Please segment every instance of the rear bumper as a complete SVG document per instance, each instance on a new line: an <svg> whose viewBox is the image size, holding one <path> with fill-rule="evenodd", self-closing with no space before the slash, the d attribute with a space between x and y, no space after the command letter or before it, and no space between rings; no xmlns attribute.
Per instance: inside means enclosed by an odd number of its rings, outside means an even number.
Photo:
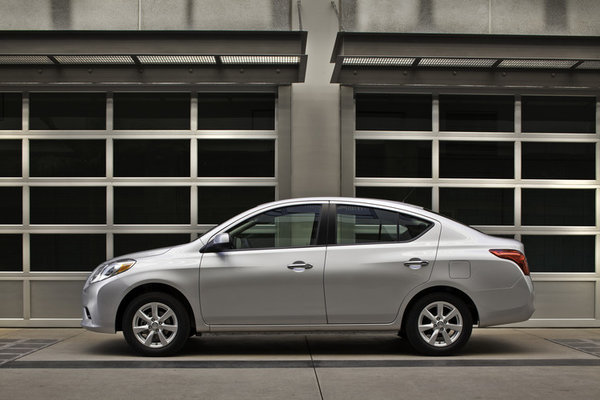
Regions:
<svg viewBox="0 0 600 400"><path fill-rule="evenodd" d="M478 292L475 297L479 315L479 326L481 327L526 321L532 316L535 310L534 305L534 289L530 276L526 276L520 280L511 288Z"/></svg>

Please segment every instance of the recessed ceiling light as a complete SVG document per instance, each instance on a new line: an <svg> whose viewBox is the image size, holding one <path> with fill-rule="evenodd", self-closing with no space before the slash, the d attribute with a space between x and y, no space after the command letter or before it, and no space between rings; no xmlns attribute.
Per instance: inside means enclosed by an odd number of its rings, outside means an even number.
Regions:
<svg viewBox="0 0 600 400"><path fill-rule="evenodd" d="M140 62L144 64L216 64L216 56L198 55L155 55L153 56L137 56Z"/></svg>
<svg viewBox="0 0 600 400"><path fill-rule="evenodd" d="M54 64L47 56L35 55L2 55L0 58L0 64Z"/></svg>
<svg viewBox="0 0 600 400"><path fill-rule="evenodd" d="M224 64L298 64L300 61L300 56L221 56L221 62Z"/></svg>
<svg viewBox="0 0 600 400"><path fill-rule="evenodd" d="M133 59L129 56L113 55L71 55L67 56L55 56L55 58L59 63L64 64L132 64L134 63Z"/></svg>
<svg viewBox="0 0 600 400"><path fill-rule="evenodd" d="M488 67L492 67L497 60L496 59L474 58L424 58L419 62L418 66L435 67L478 67L483 68Z"/></svg>
<svg viewBox="0 0 600 400"><path fill-rule="evenodd" d="M415 60L415 58L405 57L343 57L343 65L360 66L411 66Z"/></svg>
<svg viewBox="0 0 600 400"><path fill-rule="evenodd" d="M580 69L600 69L600 61L585 61L577 67L575 68Z"/></svg>
<svg viewBox="0 0 600 400"><path fill-rule="evenodd" d="M571 60L559 60L521 59L513 59L511 60L504 60L497 66L500 68L528 68L551 69L566 69L570 68L575 65L577 61Z"/></svg>

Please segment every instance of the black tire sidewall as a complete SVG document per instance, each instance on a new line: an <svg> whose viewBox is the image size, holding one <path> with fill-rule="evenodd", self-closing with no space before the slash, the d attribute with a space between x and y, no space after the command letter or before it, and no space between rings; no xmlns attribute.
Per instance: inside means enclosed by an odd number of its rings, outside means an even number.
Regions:
<svg viewBox="0 0 600 400"><path fill-rule="evenodd" d="M189 317L185 308L179 300L169 294L160 292L153 292L149 293L145 293L133 299L127 306L123 315L122 326L124 338L131 347L138 353L145 356L167 356L177 353L183 346L189 337L190 325ZM145 346L137 340L132 328L132 322L136 312L141 306L151 302L159 302L165 304L173 310L177 319L178 329L172 342L162 348L155 349Z"/></svg>
<svg viewBox="0 0 600 400"><path fill-rule="evenodd" d="M410 309L406 320L405 335L412 347L418 352L425 355L436 356L445 356L454 354L462 348L466 344L470 337L473 325L471 312L465 302L457 296L450 293L439 292L441 293L432 293L424 296L416 301ZM444 301L456 307L461 314L463 322L463 328L457 341L446 347L435 347L425 342L421 336L418 327L418 319L421 312L428 305L437 301Z"/></svg>

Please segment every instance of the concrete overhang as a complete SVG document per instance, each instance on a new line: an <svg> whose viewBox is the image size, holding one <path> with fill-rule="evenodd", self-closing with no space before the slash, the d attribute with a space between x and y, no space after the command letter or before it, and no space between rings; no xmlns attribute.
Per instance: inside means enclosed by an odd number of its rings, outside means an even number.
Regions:
<svg viewBox="0 0 600 400"><path fill-rule="evenodd" d="M306 44L307 32L299 31L0 31L0 85L66 85L70 84L129 85L166 85L212 83L272 84L287 84L304 81L306 66Z"/></svg>
<svg viewBox="0 0 600 400"><path fill-rule="evenodd" d="M580 89L600 89L600 37L566 36L482 35L458 34L368 33L338 32L331 60L335 65L331 82L349 85L396 85L425 87L432 86L530 87L560 87Z"/></svg>

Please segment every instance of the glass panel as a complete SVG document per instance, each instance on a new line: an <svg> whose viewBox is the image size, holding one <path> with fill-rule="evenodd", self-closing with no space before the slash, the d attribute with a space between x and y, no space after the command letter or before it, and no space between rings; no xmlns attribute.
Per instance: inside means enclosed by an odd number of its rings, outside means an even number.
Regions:
<svg viewBox="0 0 600 400"><path fill-rule="evenodd" d="M203 93L198 95L198 129L205 130L275 130L275 95L268 93Z"/></svg>
<svg viewBox="0 0 600 400"><path fill-rule="evenodd" d="M106 191L105 187L30 187L30 216L32 224L106 224Z"/></svg>
<svg viewBox="0 0 600 400"><path fill-rule="evenodd" d="M440 131L498 132L514 132L514 96L466 95L440 95L439 99L440 117Z"/></svg>
<svg viewBox="0 0 600 400"><path fill-rule="evenodd" d="M190 242L190 234L114 234L114 255L119 256L135 252L165 247L169 247Z"/></svg>
<svg viewBox="0 0 600 400"><path fill-rule="evenodd" d="M96 177L105 176L106 172L105 159L106 157L104 140L30 140L30 175L34 177Z"/></svg>
<svg viewBox="0 0 600 400"><path fill-rule="evenodd" d="M114 93L114 129L121 130L190 130L190 93Z"/></svg>
<svg viewBox="0 0 600 400"><path fill-rule="evenodd" d="M29 101L30 111L30 129L35 130L104 130L106 127L106 95L103 93L31 93Z"/></svg>
<svg viewBox="0 0 600 400"><path fill-rule="evenodd" d="M404 131L432 131L432 95L379 94L356 94L356 130Z"/></svg>
<svg viewBox="0 0 600 400"><path fill-rule="evenodd" d="M0 234L0 252L2 253L2 257L0 257L0 271L22 271L22 263L23 265L22 256L23 251L22 248L22 235L18 234Z"/></svg>
<svg viewBox="0 0 600 400"><path fill-rule="evenodd" d="M494 188L490 189L452 188L440 188L440 213L467 225L514 225L514 189L500 189Z"/></svg>
<svg viewBox="0 0 600 400"><path fill-rule="evenodd" d="M386 242L401 242L411 240L419 236L432 225L430 222L419 219L415 217L381 209L367 207L344 205L337 205L336 222L336 244L352 244Z"/></svg>
<svg viewBox="0 0 600 400"><path fill-rule="evenodd" d="M432 141L407 141L385 140L356 140L356 177L418 177L431 178L432 159L431 151Z"/></svg>
<svg viewBox="0 0 600 400"><path fill-rule="evenodd" d="M403 202L416 205L429 209L432 207L432 189L429 187L362 187L356 187L356 197L382 199Z"/></svg>
<svg viewBox="0 0 600 400"><path fill-rule="evenodd" d="M22 224L22 187L0 187L0 224Z"/></svg>
<svg viewBox="0 0 600 400"><path fill-rule="evenodd" d="M562 226L595 226L595 189L522 189L522 225L541 225Z"/></svg>
<svg viewBox="0 0 600 400"><path fill-rule="evenodd" d="M164 177L189 176L190 172L190 140L114 140L114 166L115 176L122 177Z"/></svg>
<svg viewBox="0 0 600 400"><path fill-rule="evenodd" d="M522 175L523 179L587 179L591 180L595 179L595 172L596 158L595 143L552 143L522 142Z"/></svg>
<svg viewBox="0 0 600 400"><path fill-rule="evenodd" d="M275 140L198 140L198 176L205 177L273 177L275 174Z"/></svg>
<svg viewBox="0 0 600 400"><path fill-rule="evenodd" d="M303 247L317 244L317 238L321 205L301 205L271 210L246 220L229 231L234 249Z"/></svg>
<svg viewBox="0 0 600 400"><path fill-rule="evenodd" d="M22 129L22 95L19 93L0 93L0 130L18 130Z"/></svg>
<svg viewBox="0 0 600 400"><path fill-rule="evenodd" d="M596 101L594 97L522 96L522 132L531 132L570 133L595 133L596 117Z"/></svg>
<svg viewBox="0 0 600 400"><path fill-rule="evenodd" d="M22 157L21 140L0 140L0 177L18 177L22 176Z"/></svg>
<svg viewBox="0 0 600 400"><path fill-rule="evenodd" d="M198 216L200 224L213 224L222 222L246 210L258 205L275 200L275 187L234 187L198 186Z"/></svg>
<svg viewBox="0 0 600 400"><path fill-rule="evenodd" d="M114 190L114 220L116 224L190 224L190 187L115 187Z"/></svg>
<svg viewBox="0 0 600 400"><path fill-rule="evenodd" d="M529 267L532 272L594 272L595 267L595 236L563 235L552 236L546 235L541 236L523 235L522 238Z"/></svg>
<svg viewBox="0 0 600 400"><path fill-rule="evenodd" d="M31 271L91 271L102 262L106 260L106 236L102 234L30 234L31 254Z"/></svg>
<svg viewBox="0 0 600 400"><path fill-rule="evenodd" d="M510 142L470 142L440 141L440 177L445 178L514 178L514 144Z"/></svg>

